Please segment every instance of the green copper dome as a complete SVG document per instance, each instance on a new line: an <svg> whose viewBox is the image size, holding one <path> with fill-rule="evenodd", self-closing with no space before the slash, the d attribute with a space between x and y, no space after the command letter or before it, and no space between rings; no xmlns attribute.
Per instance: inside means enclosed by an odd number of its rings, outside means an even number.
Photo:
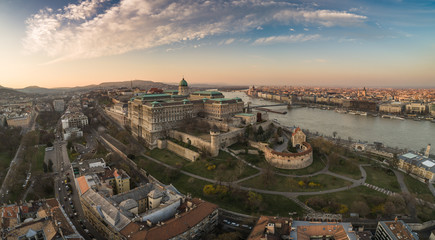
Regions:
<svg viewBox="0 0 435 240"><path fill-rule="evenodd" d="M188 86L187 82L184 78L180 81L179 86Z"/></svg>

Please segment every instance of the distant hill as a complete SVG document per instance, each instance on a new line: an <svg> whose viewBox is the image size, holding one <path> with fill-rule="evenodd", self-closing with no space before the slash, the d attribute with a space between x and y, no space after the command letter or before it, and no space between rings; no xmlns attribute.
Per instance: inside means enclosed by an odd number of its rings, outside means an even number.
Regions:
<svg viewBox="0 0 435 240"><path fill-rule="evenodd" d="M24 88L15 90L23 93L32 94L56 94L64 92L83 91L88 91L98 89L126 88L134 88L147 89L151 88L172 89L176 89L178 85L177 83L172 84L168 84L160 82L156 82L148 80L134 80L130 81L108 82L101 83L97 85L93 85L81 86L66 88L44 88L36 86L31 86ZM227 89L232 89L234 86L225 85L219 84L193 84L189 86L195 89L220 88ZM248 87L241 87L235 87L238 89Z"/></svg>
<svg viewBox="0 0 435 240"><path fill-rule="evenodd" d="M159 82L155 82L148 80L132 80L132 81L112 82L105 82L95 86L97 88L119 88L124 87L128 88L132 87L135 88L137 87L145 89L154 88L163 88L161 89L173 88L174 86L172 85Z"/></svg>
<svg viewBox="0 0 435 240"><path fill-rule="evenodd" d="M100 84L96 85L92 85L72 87L68 88L67 87L63 88L44 88L37 86L31 86L24 88L15 90L23 93L34 94L55 94L63 92L84 91L89 90L100 89L123 88L121 87L130 88L131 86L138 87L142 89L148 89L153 87L166 89L169 88L174 88L175 86L170 85L159 82L148 81L142 80L135 80L131 81L111 82L104 82Z"/></svg>
<svg viewBox="0 0 435 240"><path fill-rule="evenodd" d="M58 91L58 90L51 89L39 87L37 86L31 86L21 89L15 89L18 91L23 93L32 94L45 94L54 93Z"/></svg>
<svg viewBox="0 0 435 240"><path fill-rule="evenodd" d="M0 93L16 94L17 95L26 95L26 94L21 92L14 89L4 87L0 85Z"/></svg>
<svg viewBox="0 0 435 240"><path fill-rule="evenodd" d="M27 96L27 94L13 89L7 88L4 87L0 85L0 99L12 97L23 97Z"/></svg>

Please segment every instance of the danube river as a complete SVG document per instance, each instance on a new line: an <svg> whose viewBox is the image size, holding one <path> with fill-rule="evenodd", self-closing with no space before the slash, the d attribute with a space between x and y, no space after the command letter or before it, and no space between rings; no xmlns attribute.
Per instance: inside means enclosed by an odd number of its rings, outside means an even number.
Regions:
<svg viewBox="0 0 435 240"><path fill-rule="evenodd" d="M332 110L323 110L315 108L297 107L287 110L287 106L280 106L276 107L268 107L270 109L289 112L286 114L269 113L269 118L278 120L281 124L289 126L298 126L304 129L308 129L313 133L317 132L322 135L332 136L334 131L337 131L337 136L347 140L349 136L354 140L366 141L372 144L374 141L381 142L388 147L397 147L412 150L420 150L430 144L435 148L435 123L428 121L423 121L387 119L379 117L363 116L338 113ZM226 98L241 97L245 103L251 102L251 105L258 105L277 104L273 102L261 99L248 97L244 92L223 92ZM433 154L435 150L431 150Z"/></svg>

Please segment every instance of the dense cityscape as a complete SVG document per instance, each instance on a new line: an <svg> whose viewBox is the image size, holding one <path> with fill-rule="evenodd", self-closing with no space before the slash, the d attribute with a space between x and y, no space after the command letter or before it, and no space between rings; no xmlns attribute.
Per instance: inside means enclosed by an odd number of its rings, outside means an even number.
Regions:
<svg viewBox="0 0 435 240"><path fill-rule="evenodd" d="M386 0L382 1L338 0L178 0L6 0L0 3L0 238L7 240L364 240L435 240L435 2L431 0Z"/></svg>
<svg viewBox="0 0 435 240"><path fill-rule="evenodd" d="M177 86L143 81L127 81L111 87L109 83L87 89L60 90L45 94L43 89L17 89L1 88L2 179L1 200L3 204L1 224L3 239L106 239L311 239L317 236L344 239L429 239L435 214L435 161L428 144L420 151L403 149L380 142L362 142L351 139L341 139L335 131L325 135L315 134L308 129L283 123L276 119L300 108L330 110L337 116L354 115L382 119L386 115L409 121L433 124L435 91L431 89L383 89L313 88L260 86L207 89L193 87L183 78ZM400 106L398 110L384 110L385 105Z"/></svg>

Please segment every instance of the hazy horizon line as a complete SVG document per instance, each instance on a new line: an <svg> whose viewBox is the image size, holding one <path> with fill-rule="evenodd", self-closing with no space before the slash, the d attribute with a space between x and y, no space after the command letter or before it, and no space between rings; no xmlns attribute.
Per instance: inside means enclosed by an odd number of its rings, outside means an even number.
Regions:
<svg viewBox="0 0 435 240"><path fill-rule="evenodd" d="M188 85L209 85L214 86L237 87L245 86L249 87L253 86L258 87L294 87L317 88L371 88L386 89L384 88L401 89L435 89L435 86L399 86L381 85L377 86L373 85L353 85L339 86L334 84L328 85L323 84L319 85L314 85L316 84L311 85L287 84L268 84L270 85L262 84L245 84L237 85L222 83L191 83ZM36 85L32 85L24 87L18 88L3 86L5 85L0 85L1 87L15 90L19 89L23 89L31 87L35 87L49 89L77 88L81 88L89 86L96 86L100 85L104 83L119 83L135 81L149 81L155 83L160 83L170 85L178 85L178 82L168 82L149 80L135 79L130 80L118 81L104 81L97 83L92 83L85 85L72 86L52 87L48 87Z"/></svg>

